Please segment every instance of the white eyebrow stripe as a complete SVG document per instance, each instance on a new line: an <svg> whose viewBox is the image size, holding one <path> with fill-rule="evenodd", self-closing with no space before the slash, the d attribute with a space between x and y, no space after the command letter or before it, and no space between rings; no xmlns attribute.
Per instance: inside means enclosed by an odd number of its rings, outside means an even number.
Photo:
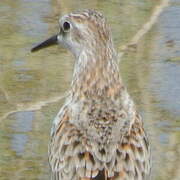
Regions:
<svg viewBox="0 0 180 180"><path fill-rule="evenodd" d="M70 16L81 18L84 18L84 15L82 14L72 14L74 13L70 14Z"/></svg>

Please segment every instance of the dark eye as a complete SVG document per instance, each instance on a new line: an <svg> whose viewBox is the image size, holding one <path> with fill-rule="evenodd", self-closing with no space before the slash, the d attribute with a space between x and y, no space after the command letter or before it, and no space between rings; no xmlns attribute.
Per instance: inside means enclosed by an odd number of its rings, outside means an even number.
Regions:
<svg viewBox="0 0 180 180"><path fill-rule="evenodd" d="M68 32L70 29L70 23L68 22L64 22L63 26L63 30L66 32Z"/></svg>

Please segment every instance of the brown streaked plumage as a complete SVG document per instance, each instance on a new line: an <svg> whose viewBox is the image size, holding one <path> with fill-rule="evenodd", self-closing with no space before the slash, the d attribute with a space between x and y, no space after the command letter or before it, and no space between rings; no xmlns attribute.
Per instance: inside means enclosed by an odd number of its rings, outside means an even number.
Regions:
<svg viewBox="0 0 180 180"><path fill-rule="evenodd" d="M147 138L143 128L142 120L136 109L134 104L122 82L119 72L116 53L114 49L110 31L105 19L100 13L92 10L84 10L86 11L74 13L64 16L60 20L60 33L32 49L34 51L58 42L62 44L74 54L75 58L75 66L70 94L54 121L51 136L51 141L49 147L49 160L52 173L52 180L146 180L150 171L150 149Z"/></svg>

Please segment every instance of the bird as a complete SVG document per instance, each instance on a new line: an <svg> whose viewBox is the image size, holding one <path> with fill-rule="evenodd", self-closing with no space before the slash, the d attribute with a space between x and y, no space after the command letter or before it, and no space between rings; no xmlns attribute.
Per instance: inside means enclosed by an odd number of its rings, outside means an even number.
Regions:
<svg viewBox="0 0 180 180"><path fill-rule="evenodd" d="M74 69L72 77L72 81L69 94L59 112L55 118L52 126L48 154L52 180L144 180L149 177L151 168L151 161L150 144L146 133L144 129L142 117L139 113L122 80L120 73L118 62L118 56L114 46L110 28L105 17L99 11L87 9L73 12L61 17L59 21L59 33L53 36L31 49L32 52L57 44L61 44L65 48L71 52L74 58Z"/></svg>

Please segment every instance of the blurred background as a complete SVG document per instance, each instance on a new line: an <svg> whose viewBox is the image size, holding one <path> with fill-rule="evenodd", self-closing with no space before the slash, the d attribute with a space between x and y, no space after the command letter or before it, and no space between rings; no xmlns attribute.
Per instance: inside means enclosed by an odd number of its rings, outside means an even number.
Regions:
<svg viewBox="0 0 180 180"><path fill-rule="evenodd" d="M103 13L107 18L112 30L113 37L117 51L120 53L121 47L129 42L144 23L148 21L156 6L162 2L158 0L82 0L15 0L4 0L0 2L0 180L36 180L49 179L49 171L47 150L49 141L51 124L53 119L56 115L64 101L63 97L70 86L74 61L72 55L63 48L55 46L33 54L29 52L33 45L45 39L58 31L58 17L72 11L86 8L95 9ZM146 131L147 131L152 148L152 157L153 161L152 176L151 180L178 180L180 176L180 67L180 0L170 0L169 6L165 9L149 32L141 39L137 45L129 49L125 53L122 58L119 66L123 80L143 117Z"/></svg>

